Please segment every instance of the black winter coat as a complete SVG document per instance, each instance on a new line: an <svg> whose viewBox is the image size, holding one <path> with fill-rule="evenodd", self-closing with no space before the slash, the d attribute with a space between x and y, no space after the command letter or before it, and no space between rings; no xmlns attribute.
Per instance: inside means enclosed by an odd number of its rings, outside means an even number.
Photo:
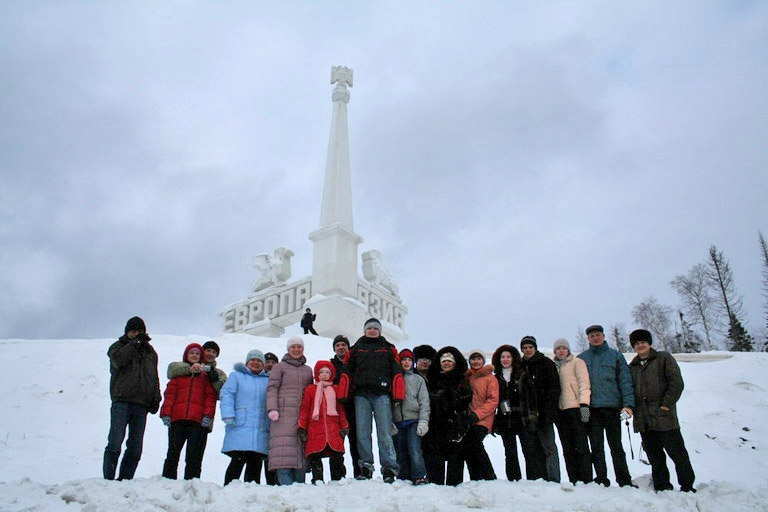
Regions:
<svg viewBox="0 0 768 512"><path fill-rule="evenodd" d="M682 376L677 362L669 352L652 350L644 365L638 355L630 362L630 370L633 382L636 402L633 424L635 432L644 432L648 430L666 431L680 428L677 415L676 404L680 398L684 387ZM661 410L661 406L668 407L669 411Z"/></svg>
<svg viewBox="0 0 768 512"><path fill-rule="evenodd" d="M429 431L424 440L428 451L441 455L457 454L461 446L461 442L471 426L470 406L472 398L472 391L465 377L465 373L468 367L466 360L458 349L451 347L446 347L438 351L429 370L427 384L430 396L430 414ZM444 373L440 371L439 355L449 351L454 357L456 364L452 372Z"/></svg>
<svg viewBox="0 0 768 512"><path fill-rule="evenodd" d="M536 409L531 408L531 411L536 413L538 417L538 424L541 425L554 423L558 417L559 405L559 398L561 390L559 375L555 363L538 351L529 359L522 358L522 369L529 374L533 385L536 397Z"/></svg>
<svg viewBox="0 0 768 512"><path fill-rule="evenodd" d="M158 357L153 347L146 341L138 342L123 336L109 347L107 354L110 360L110 394L113 402L125 402L138 404L147 407L152 414L157 412L161 399L158 371Z"/></svg>

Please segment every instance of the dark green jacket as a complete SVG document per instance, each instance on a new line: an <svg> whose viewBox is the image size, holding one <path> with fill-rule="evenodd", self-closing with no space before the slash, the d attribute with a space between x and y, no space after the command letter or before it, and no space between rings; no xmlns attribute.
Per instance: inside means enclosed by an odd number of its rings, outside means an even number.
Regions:
<svg viewBox="0 0 768 512"><path fill-rule="evenodd" d="M123 402L134 403L145 406L153 414L157 412L161 398L158 371L158 357L153 347L147 342L136 342L123 336L109 347L107 354L110 360L110 370L111 374L110 387L110 394L113 402Z"/></svg>
<svg viewBox="0 0 768 512"><path fill-rule="evenodd" d="M678 364L672 355L667 352L652 349L644 365L638 355L630 362L630 369L633 381L636 401L633 424L635 432L644 432L649 430L662 431L668 431L680 428L677 415L676 404L680 398L684 387L684 383ZM671 409L667 412L661 409L662 405Z"/></svg>

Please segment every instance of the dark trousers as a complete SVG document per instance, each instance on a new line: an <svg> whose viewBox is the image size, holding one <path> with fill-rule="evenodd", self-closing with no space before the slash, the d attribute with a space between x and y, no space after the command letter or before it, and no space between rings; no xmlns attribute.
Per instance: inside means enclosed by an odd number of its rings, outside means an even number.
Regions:
<svg viewBox="0 0 768 512"><path fill-rule="evenodd" d="M183 420L174 422L168 427L168 449L162 472L164 478L177 479L177 470L181 451L186 443L184 480L187 480L200 477L203 454L203 440L205 436L206 429L196 422Z"/></svg>
<svg viewBox="0 0 768 512"><path fill-rule="evenodd" d="M521 434L521 443L525 461L527 480L543 479L553 482L560 482L559 457L555 440L554 427L552 423L543 423L532 429L526 429Z"/></svg>
<svg viewBox="0 0 768 512"><path fill-rule="evenodd" d="M608 483L604 446L605 439L607 439L611 454L616 481L620 486L631 485L631 477L627 465L625 452L623 448L621 436L621 421L619 417L620 408L590 408L589 441L591 447L592 461L595 471L595 481L604 485Z"/></svg>
<svg viewBox="0 0 768 512"><path fill-rule="evenodd" d="M128 480L133 478L143 450L143 438L146 424L147 408L138 404L123 402L113 402L110 411L110 430L108 436L108 443L104 451L103 468L103 477L108 480L114 480L118 462L126 432L128 429L128 438L126 444L126 450L121 463L118 480Z"/></svg>
<svg viewBox="0 0 768 512"><path fill-rule="evenodd" d="M304 334L307 334L311 332L314 335L318 335L318 334L312 326L308 326L310 327L304 327L303 330L304 330Z"/></svg>
<svg viewBox="0 0 768 512"><path fill-rule="evenodd" d="M431 453L426 461L428 478L430 483L442 485L456 486L464 481L464 458L459 452L452 454L445 454Z"/></svg>
<svg viewBox="0 0 768 512"><path fill-rule="evenodd" d="M670 482L670 474L667 467L665 451L673 461L681 490L690 491L693 487L695 476L680 429L666 431L657 431L651 430L641 433L642 444L647 454L652 470L652 478L655 490L669 490L673 488Z"/></svg>
<svg viewBox="0 0 768 512"><path fill-rule="evenodd" d="M592 472L591 455L588 443L588 436L586 424L581 422L579 408L572 408L560 411L557 425L565 462L568 478L571 483L581 482L588 483L592 481Z"/></svg>
<svg viewBox="0 0 768 512"><path fill-rule="evenodd" d="M507 431L500 434L502 439L505 455L505 466L506 476L508 481L517 481L522 479L522 476L520 467L517 443L517 437L519 434Z"/></svg>
<svg viewBox="0 0 768 512"><path fill-rule="evenodd" d="M495 480L496 476L483 442L488 433L487 427L479 425L473 425L469 430L467 434L462 441L462 446L461 451L469 473L470 480Z"/></svg>
<svg viewBox="0 0 768 512"><path fill-rule="evenodd" d="M266 467L265 463L266 455L256 452L250 451L230 451L225 453L231 457L231 461L225 473L225 477L224 484L225 486L233 480L239 479L244 467L245 467L244 481L260 483L260 475L263 464ZM266 482L269 484L269 477ZM276 485L276 478L275 483L270 485Z"/></svg>
<svg viewBox="0 0 768 512"><path fill-rule="evenodd" d="M311 481L313 484L324 481L322 458L328 457L331 476L331 481L337 481L343 479L346 473L346 469L343 462L344 454L340 452L336 452L329 449L323 452L310 455L308 459L312 477Z"/></svg>

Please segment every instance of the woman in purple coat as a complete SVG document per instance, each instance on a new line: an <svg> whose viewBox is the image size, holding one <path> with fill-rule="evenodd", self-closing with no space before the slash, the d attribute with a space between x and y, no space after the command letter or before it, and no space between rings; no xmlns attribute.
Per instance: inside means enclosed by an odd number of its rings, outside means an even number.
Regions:
<svg viewBox="0 0 768 512"><path fill-rule="evenodd" d="M302 337L294 336L287 340L287 352L279 363L271 369L267 391L267 404L268 416L271 421L269 445L269 469L277 472L278 485L289 485L295 482L303 483L305 479L305 463L302 445L298 437L297 426L304 387L313 382L313 373L311 368L306 365L306 359L303 354L304 344Z"/></svg>

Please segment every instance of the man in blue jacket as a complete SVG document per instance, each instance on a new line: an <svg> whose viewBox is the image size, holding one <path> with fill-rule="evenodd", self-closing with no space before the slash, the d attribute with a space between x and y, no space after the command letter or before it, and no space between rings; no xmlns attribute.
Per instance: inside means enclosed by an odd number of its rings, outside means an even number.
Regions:
<svg viewBox="0 0 768 512"><path fill-rule="evenodd" d="M607 477L607 469L604 450L604 440L607 439L611 454L616 480L619 485L636 487L632 483L621 438L621 420L627 420L632 416L635 405L634 391L630 372L625 358L619 351L609 347L605 340L603 326L593 325L585 329L590 348L577 356L587 363L591 386L589 438L596 477L594 481L607 487L611 485Z"/></svg>

